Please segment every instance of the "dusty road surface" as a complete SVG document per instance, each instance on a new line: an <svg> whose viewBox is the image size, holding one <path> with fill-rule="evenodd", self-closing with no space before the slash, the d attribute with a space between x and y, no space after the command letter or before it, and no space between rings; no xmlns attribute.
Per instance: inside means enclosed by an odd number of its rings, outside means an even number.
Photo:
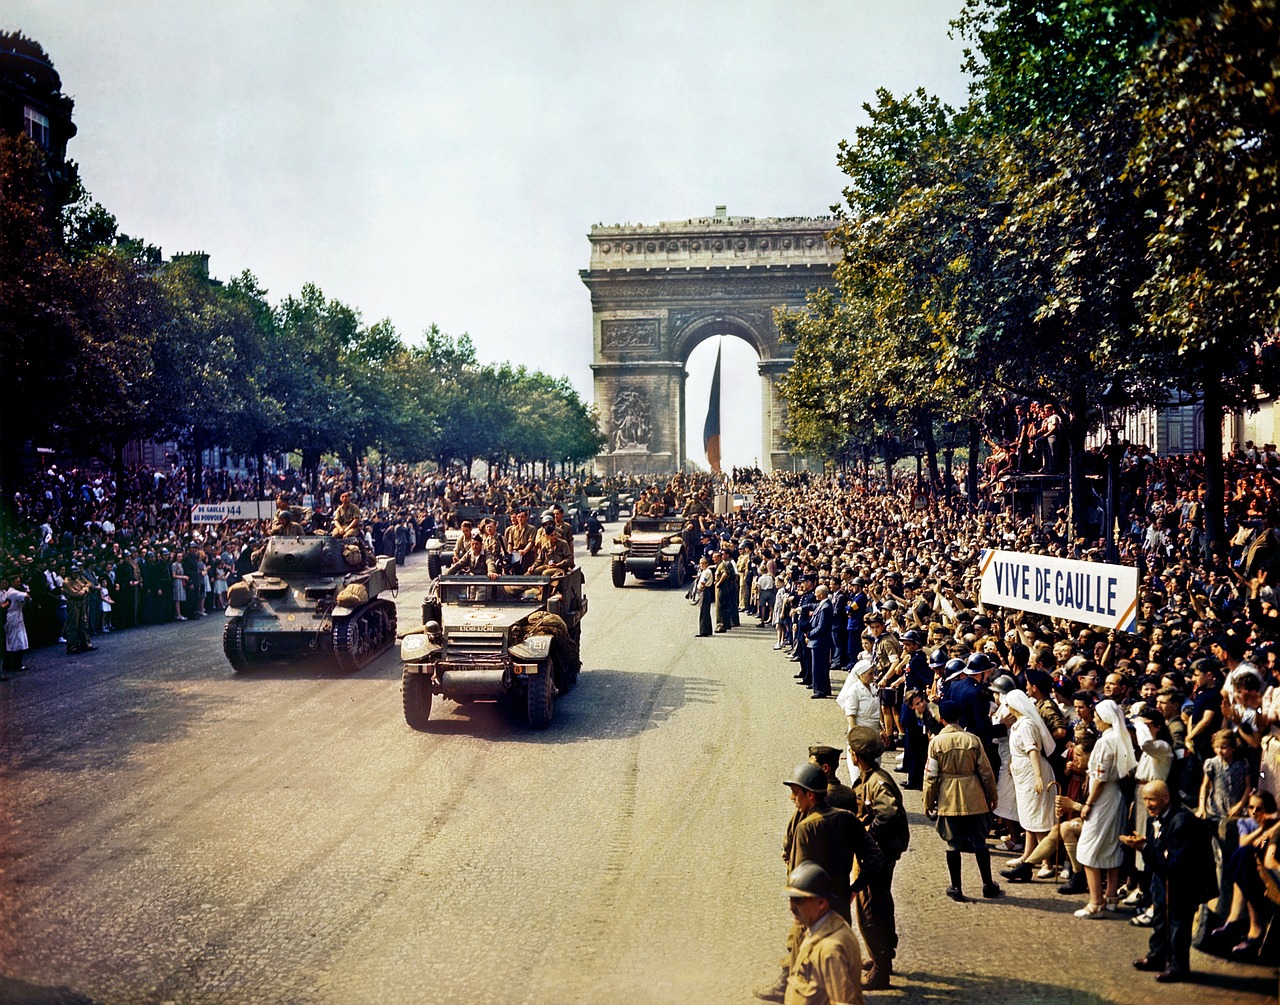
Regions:
<svg viewBox="0 0 1280 1005"><path fill-rule="evenodd" d="M584 558L591 608L584 626L584 673L547 732L531 732L492 706L437 701L430 731L415 733L403 723L395 652L357 673L272 666L237 676L221 658L219 618L103 636L99 652L70 658L53 649L31 654L32 671L0 685L0 1001L95 1003L477 1003L545 1005L751 1003L751 987L772 976L788 923L779 848L789 806L781 780L814 742L838 742L844 725L833 701L809 701L762 631L749 627L709 639L695 639L695 609L666 587L610 586L607 556ZM1275 971L1196 958L1203 984L1160 988L1129 965L1144 949L1145 933L1121 921L1080 922L1070 916L1081 900L1058 897L1048 883L1011 889L1007 900L960 905L947 901L941 844L919 817L918 794L907 794L917 823L897 880L902 942L894 991L870 996L873 1001L1018 1003L1255 1003L1275 997ZM415 620L428 578L420 556L402 570L401 621Z"/></svg>

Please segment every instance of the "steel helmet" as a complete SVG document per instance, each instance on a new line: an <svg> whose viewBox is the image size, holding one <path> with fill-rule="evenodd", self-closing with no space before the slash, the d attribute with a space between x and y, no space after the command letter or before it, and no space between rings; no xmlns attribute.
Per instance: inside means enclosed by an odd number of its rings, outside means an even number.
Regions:
<svg viewBox="0 0 1280 1005"><path fill-rule="evenodd" d="M948 676L963 672L965 665L964 661L957 658L951 658L945 665L945 671Z"/></svg>
<svg viewBox="0 0 1280 1005"><path fill-rule="evenodd" d="M833 895L832 882L827 872L817 863L811 860L804 860L790 873L785 891L789 896L802 898L821 897L830 899Z"/></svg>
<svg viewBox="0 0 1280 1005"><path fill-rule="evenodd" d="M975 674L984 672L992 668L994 664L988 656L984 653L973 653L966 662L965 668Z"/></svg>
<svg viewBox="0 0 1280 1005"><path fill-rule="evenodd" d="M944 666L948 663L948 658L946 649L942 647L938 647L932 653L929 658L929 665L934 668Z"/></svg>
<svg viewBox="0 0 1280 1005"><path fill-rule="evenodd" d="M821 767L810 762L805 762L796 766L791 775L784 783L789 787L794 786L812 792L825 793L828 786L827 776Z"/></svg>
<svg viewBox="0 0 1280 1005"><path fill-rule="evenodd" d="M1006 695L1017 689L1015 680L1009 674L1001 674L990 685L992 690L1002 695Z"/></svg>

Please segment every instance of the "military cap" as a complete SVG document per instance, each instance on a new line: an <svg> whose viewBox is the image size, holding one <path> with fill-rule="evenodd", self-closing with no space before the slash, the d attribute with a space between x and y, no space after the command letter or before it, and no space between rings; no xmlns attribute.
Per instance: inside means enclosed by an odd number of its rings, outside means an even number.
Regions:
<svg viewBox="0 0 1280 1005"><path fill-rule="evenodd" d="M850 751L854 754L869 759L874 759L884 752L885 748L883 739L878 731L869 726L856 726L849 729L847 733L847 740Z"/></svg>
<svg viewBox="0 0 1280 1005"><path fill-rule="evenodd" d="M812 745L808 748L810 757L816 759L819 764L826 764L834 767L838 766L840 753L839 749L828 745Z"/></svg>

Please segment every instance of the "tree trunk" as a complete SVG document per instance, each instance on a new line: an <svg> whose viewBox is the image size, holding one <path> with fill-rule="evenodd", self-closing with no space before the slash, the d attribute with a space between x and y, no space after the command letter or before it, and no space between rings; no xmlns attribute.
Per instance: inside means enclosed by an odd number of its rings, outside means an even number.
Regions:
<svg viewBox="0 0 1280 1005"><path fill-rule="evenodd" d="M936 485L939 481L938 450L937 443L934 435L932 417L926 414L922 419L919 426L926 448L928 475L929 482Z"/></svg>
<svg viewBox="0 0 1280 1005"><path fill-rule="evenodd" d="M1219 387L1220 376L1216 371L1205 374L1203 390L1203 438L1205 454L1205 480L1206 484L1205 513L1206 544L1211 554L1220 558L1225 551L1226 535L1224 511L1225 485L1224 446L1222 430L1224 406Z"/></svg>
<svg viewBox="0 0 1280 1005"><path fill-rule="evenodd" d="M117 524L123 519L126 504L129 495L125 485L124 449L125 441L116 439L112 443L112 470L116 485L113 508Z"/></svg>
<svg viewBox="0 0 1280 1005"><path fill-rule="evenodd" d="M1070 411L1065 422L1069 451L1068 478L1068 520L1077 535L1085 535L1088 528L1088 507L1086 498L1085 467L1085 443L1087 432L1087 401L1083 387L1072 390L1069 403Z"/></svg>
<svg viewBox="0 0 1280 1005"><path fill-rule="evenodd" d="M968 431L967 490L968 501L972 505L976 505L978 488L978 464L980 444L980 431L978 419L970 418L968 425Z"/></svg>
<svg viewBox="0 0 1280 1005"><path fill-rule="evenodd" d="M193 458L191 468L191 494L190 498L193 503L204 502L203 457L206 439L200 426L193 426L192 431L192 450Z"/></svg>

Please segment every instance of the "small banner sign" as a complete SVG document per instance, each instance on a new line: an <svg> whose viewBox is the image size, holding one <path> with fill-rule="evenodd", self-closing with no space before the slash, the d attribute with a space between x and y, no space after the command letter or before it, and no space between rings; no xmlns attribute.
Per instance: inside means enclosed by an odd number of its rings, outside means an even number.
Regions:
<svg viewBox="0 0 1280 1005"><path fill-rule="evenodd" d="M984 605L993 605L1036 613L1118 630L1133 631L1137 621L1138 573L1134 567L1065 559L991 549L981 554L981 599Z"/></svg>
<svg viewBox="0 0 1280 1005"><path fill-rule="evenodd" d="M276 504L271 500L259 501L249 500L195 505L191 512L191 523L196 524L218 524L229 521L252 521L273 518Z"/></svg>

